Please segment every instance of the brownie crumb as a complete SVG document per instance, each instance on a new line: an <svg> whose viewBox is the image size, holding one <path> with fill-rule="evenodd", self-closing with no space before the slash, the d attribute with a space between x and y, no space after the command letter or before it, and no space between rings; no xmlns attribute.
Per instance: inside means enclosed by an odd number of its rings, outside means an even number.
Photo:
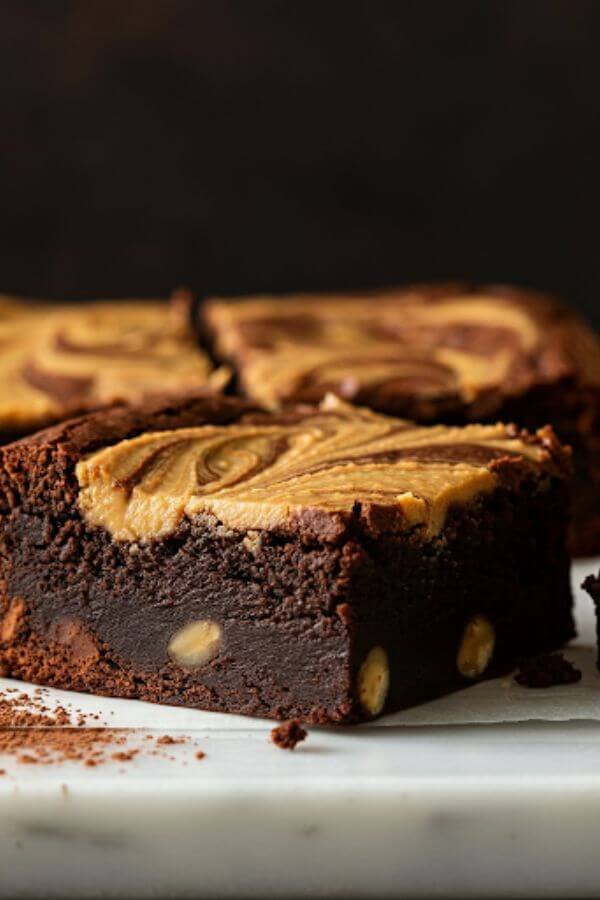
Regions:
<svg viewBox="0 0 600 900"><path fill-rule="evenodd" d="M23 764L32 765L38 764L40 762L39 758L30 754L22 754L18 756L18 761Z"/></svg>
<svg viewBox="0 0 600 900"><path fill-rule="evenodd" d="M515 680L519 685L530 688L546 688L564 684L571 684L581 681L582 673L560 653L537 656L521 661Z"/></svg>
<svg viewBox="0 0 600 900"><path fill-rule="evenodd" d="M124 751L119 751L112 754L112 759L118 761L123 762L127 762L131 761L138 755L139 751L136 749L131 749Z"/></svg>
<svg viewBox="0 0 600 900"><path fill-rule="evenodd" d="M197 751L195 755L196 757L196 759L201 760L205 758L206 756L206 754L202 751Z"/></svg>
<svg viewBox="0 0 600 900"><path fill-rule="evenodd" d="M156 744L160 746L169 746L185 744L188 740L184 737L175 738L170 735L164 735L156 739Z"/></svg>
<svg viewBox="0 0 600 900"><path fill-rule="evenodd" d="M299 742L303 741L307 736L307 732L302 726L301 722L297 719L293 719L283 723L275 728L271 732L271 739L274 744L281 749L293 750Z"/></svg>

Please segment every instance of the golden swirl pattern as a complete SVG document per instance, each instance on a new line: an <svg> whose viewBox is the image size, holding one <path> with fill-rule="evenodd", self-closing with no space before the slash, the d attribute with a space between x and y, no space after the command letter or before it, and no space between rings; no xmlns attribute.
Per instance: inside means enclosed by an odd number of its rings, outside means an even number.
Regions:
<svg viewBox="0 0 600 900"><path fill-rule="evenodd" d="M158 301L140 302L97 302L77 306L28 303L0 297L0 428L33 428L39 424L99 405L119 401L139 401L150 395L197 389L206 385L211 368L208 358L198 350L187 321L179 307Z"/></svg>
<svg viewBox="0 0 600 900"><path fill-rule="evenodd" d="M237 300L212 299L205 307L205 319L219 355L236 363L246 395L274 408L287 399L316 403L328 391L375 408L389 409L392 398L407 415L427 415L427 403L478 404L473 416L493 414L492 391L497 398L519 392L546 379L561 378L575 362L589 380L600 384L600 354L597 341L575 316L564 316L564 310L547 298L518 292L467 294L456 288L416 288L359 296L322 296L260 297ZM418 414L408 401L416 396L421 403ZM431 405L431 416L438 410Z"/></svg>
<svg viewBox="0 0 600 900"><path fill-rule="evenodd" d="M299 516L307 511L347 517L360 503L392 511L397 529L419 527L427 539L439 533L449 507L493 490L499 480L490 463L511 454L539 463L545 452L536 444L513 438L504 426L420 427L349 405L328 396L319 410L276 417L258 416L227 426L205 426L145 434L100 450L78 463L76 472L80 487L79 505L89 524L107 529L117 540L136 541L162 537L173 532L184 517L212 514L227 527L238 530L292 529Z"/></svg>

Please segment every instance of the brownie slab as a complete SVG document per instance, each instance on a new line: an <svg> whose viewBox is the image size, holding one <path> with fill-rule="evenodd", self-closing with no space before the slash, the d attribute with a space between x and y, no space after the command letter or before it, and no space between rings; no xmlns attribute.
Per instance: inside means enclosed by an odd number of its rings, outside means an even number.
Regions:
<svg viewBox="0 0 600 900"><path fill-rule="evenodd" d="M566 531L568 456L548 428L533 437L506 426L420 427L327 398L319 408L302 407L277 414L262 413L235 399L205 397L166 407L119 408L66 423L0 449L0 663L5 675L60 687L207 709L326 724L360 721L447 693L509 668L519 658L559 648L573 636Z"/></svg>
<svg viewBox="0 0 600 900"><path fill-rule="evenodd" d="M407 417L423 423L465 424L471 422L513 421L532 431L551 423L562 441L574 449L574 523L572 541L576 554L600 553L600 341L574 312L552 297L522 290L490 286L417 285L358 295L349 294L209 299L200 313L201 329L218 359L233 362L243 394L273 408L289 402L318 402L327 391L385 413Z"/></svg>
<svg viewBox="0 0 600 900"><path fill-rule="evenodd" d="M0 442L7 442L48 425L103 405L121 401L138 402L152 396L196 391L211 384L211 362L198 347L187 302L179 291L170 301L101 301L75 305L20 300L0 296Z"/></svg>

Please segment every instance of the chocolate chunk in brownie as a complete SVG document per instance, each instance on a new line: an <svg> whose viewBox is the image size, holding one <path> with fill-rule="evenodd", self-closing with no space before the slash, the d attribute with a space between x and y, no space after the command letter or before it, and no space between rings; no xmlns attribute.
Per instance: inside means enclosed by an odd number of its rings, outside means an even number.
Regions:
<svg viewBox="0 0 600 900"><path fill-rule="evenodd" d="M207 300L201 312L201 328L218 358L232 362L244 395L274 408L288 402L317 402L329 391L382 412L407 417L422 423L464 424L470 422L514 421L531 431L552 423L560 439L573 447L575 463L573 548L577 554L600 552L600 343L596 335L574 313L552 297L522 290L489 286L419 285L365 294L310 295Z"/></svg>
<svg viewBox="0 0 600 900"><path fill-rule="evenodd" d="M536 656L519 662L519 669L514 679L519 685L530 688L546 688L564 684L578 683L581 679L582 673L560 653L553 653Z"/></svg>
<svg viewBox="0 0 600 900"><path fill-rule="evenodd" d="M356 722L417 703L469 685L527 656L559 648L573 636L566 530L566 491L569 457L548 428L532 438L504 426L422 427L327 398L321 406L267 415L231 398L193 398L179 405L116 409L69 422L0 449L0 663L10 676L60 687L207 709L316 723Z"/></svg>
<svg viewBox="0 0 600 900"><path fill-rule="evenodd" d="M307 732L302 726L301 722L297 719L293 719L285 722L271 730L271 739L274 744L281 749L294 750L298 743L302 742L307 736Z"/></svg>
<svg viewBox="0 0 600 900"><path fill-rule="evenodd" d="M146 398L196 392L202 388L219 386L222 373L211 375L211 364L206 354L198 348L189 309L183 304L181 294L175 294L170 303L158 301L110 301L68 305L0 298L0 442L7 442L78 413L119 401L138 402Z"/></svg>

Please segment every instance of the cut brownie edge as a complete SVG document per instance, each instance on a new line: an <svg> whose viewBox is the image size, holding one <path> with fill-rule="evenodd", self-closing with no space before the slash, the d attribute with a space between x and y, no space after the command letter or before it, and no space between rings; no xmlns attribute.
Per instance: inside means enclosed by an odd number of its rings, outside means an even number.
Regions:
<svg viewBox="0 0 600 900"><path fill-rule="evenodd" d="M172 539L143 545L116 544L99 530L77 532L26 518L13 536L19 547L4 604L0 654L6 675L63 688L178 705L282 719L298 717L312 724L352 722L370 718L358 700L358 681L362 666L374 647L384 648L391 686L382 711L389 712L448 693L479 679L461 675L456 663L466 626L474 617L485 616L494 630L493 667L482 676L510 669L519 657L560 648L573 636L566 555L560 552L560 534L544 555L530 556L543 518L556 514L550 494L541 494L534 515L526 514L498 554L499 534L486 517L493 515L503 526L521 513L516 495L500 492L473 509L455 511L443 540L424 546L397 536L361 544L353 539L340 546L322 545L309 550L299 539L267 534L256 543L208 521L184 523ZM169 656L169 640L190 622L217 622L223 636L223 652L194 673Z"/></svg>

